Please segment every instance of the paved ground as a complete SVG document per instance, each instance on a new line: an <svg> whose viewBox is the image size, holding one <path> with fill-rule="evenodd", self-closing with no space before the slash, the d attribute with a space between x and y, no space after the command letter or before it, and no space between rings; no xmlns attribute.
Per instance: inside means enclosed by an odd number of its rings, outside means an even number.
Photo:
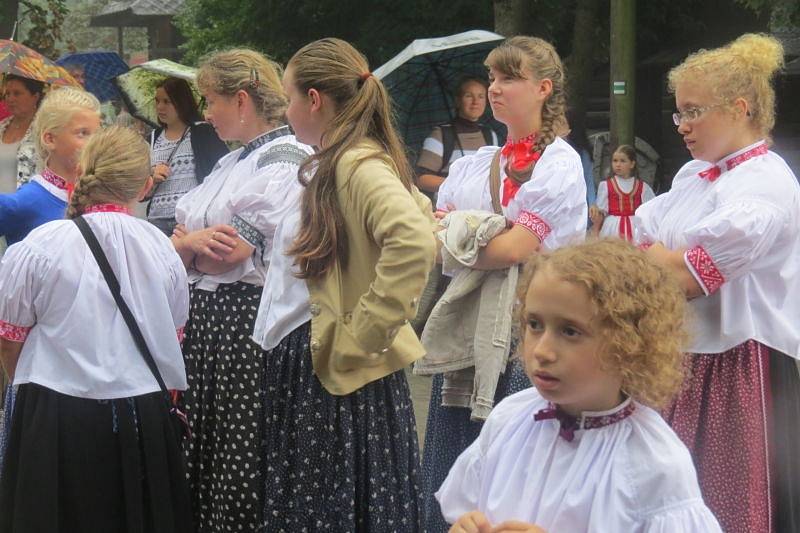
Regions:
<svg viewBox="0 0 800 533"><path fill-rule="evenodd" d="M409 382L415 413L420 446L422 448L428 413L432 377L426 376L416 376L411 373L410 369L406 369L406 374Z"/></svg>

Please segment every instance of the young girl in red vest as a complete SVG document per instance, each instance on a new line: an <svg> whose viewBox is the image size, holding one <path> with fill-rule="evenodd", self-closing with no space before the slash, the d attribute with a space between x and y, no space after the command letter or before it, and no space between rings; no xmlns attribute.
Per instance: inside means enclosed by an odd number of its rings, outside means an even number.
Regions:
<svg viewBox="0 0 800 533"><path fill-rule="evenodd" d="M636 177L637 173L636 151L631 145L620 145L612 155L612 165L613 175L599 184L596 204L590 210L590 216L592 223L592 231L595 236L604 237L618 236L629 241L633 238L633 215L639 206L655 197L654 193L648 184Z"/></svg>

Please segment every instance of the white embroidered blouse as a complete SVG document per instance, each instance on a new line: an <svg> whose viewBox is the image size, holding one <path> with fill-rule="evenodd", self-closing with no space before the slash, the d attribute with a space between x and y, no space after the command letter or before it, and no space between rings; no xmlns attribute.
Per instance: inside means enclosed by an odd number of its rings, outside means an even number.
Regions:
<svg viewBox="0 0 800 533"><path fill-rule="evenodd" d="M272 243L277 227L282 220L283 212L275 206L283 203L287 190L297 179L299 165L313 152L312 148L297 141L285 125L262 135L246 145L224 156L201 184L184 195L176 206L176 221L186 226L189 231L196 231L217 224L228 224L237 229L240 237L255 248L254 254L230 271L217 275L207 275L194 271L189 272L189 281L201 289L213 291L221 284L240 281L258 286L264 285L272 251Z"/></svg>
<svg viewBox="0 0 800 533"><path fill-rule="evenodd" d="M494 526L511 519L535 524L550 532L624 533L722 533L719 524L702 499L693 463L688 450L656 411L629 400L609 412L584 413L570 440L565 439L559 420L536 415L548 411L549 405L533 387L507 397L495 407L485 423L477 440L459 456L436 495L446 520L453 524L461 515L474 510L481 511Z"/></svg>
<svg viewBox="0 0 800 533"><path fill-rule="evenodd" d="M502 210L510 222L522 226L538 237L546 249L553 249L582 241L585 237L587 216L586 189L580 156L564 139L556 138L544 151L535 165L531 179L523 184ZM442 185L438 193L437 210L448 211L448 204L459 210L471 209L493 212L489 182L490 165L499 147L487 146L481 148L473 155L457 159L450 167L448 178ZM500 156L501 198L505 180L511 179L505 175L506 157Z"/></svg>
<svg viewBox="0 0 800 533"><path fill-rule="evenodd" d="M642 244L660 242L670 249L687 248L685 262L707 296L692 300L692 337L690 351L696 353L721 353L751 339L796 358L800 358L800 269L800 232L796 229L800 216L800 186L794 174L781 157L768 150L763 140L721 159L714 172L710 163L694 160L683 166L676 175L670 191L641 206L636 212L638 234L635 239Z"/></svg>
<svg viewBox="0 0 800 533"><path fill-rule="evenodd" d="M35 383L66 395L94 399L109 399L135 396L158 391L159 387L132 338L95 259L72 220L56 220L36 228L22 241L8 248L0 264L0 338L24 343L14 378L14 384ZM185 390L187 385L179 338L188 316L189 301L186 271L170 240L148 222L120 212L98 212L85 215L121 285L121 293L137 320L168 389Z"/></svg>

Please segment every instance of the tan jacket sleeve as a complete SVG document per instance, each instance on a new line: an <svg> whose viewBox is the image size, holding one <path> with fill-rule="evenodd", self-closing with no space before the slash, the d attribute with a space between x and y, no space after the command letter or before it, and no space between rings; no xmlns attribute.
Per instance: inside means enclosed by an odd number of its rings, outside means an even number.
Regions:
<svg viewBox="0 0 800 533"><path fill-rule="evenodd" d="M349 181L349 192L355 212L351 214L363 222L362 226L381 251L375 268L376 276L368 291L360 297L352 315L352 332L361 348L368 353L380 353L391 345L399 328L415 316L417 301L426 283L427 277L432 267L436 248L433 235L430 202L414 188L411 193L404 187L391 166L377 159L369 159L360 164Z"/></svg>

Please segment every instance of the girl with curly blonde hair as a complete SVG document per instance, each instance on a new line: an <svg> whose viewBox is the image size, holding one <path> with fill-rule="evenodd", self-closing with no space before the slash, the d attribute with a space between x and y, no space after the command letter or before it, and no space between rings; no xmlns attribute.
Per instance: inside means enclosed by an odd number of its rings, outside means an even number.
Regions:
<svg viewBox="0 0 800 533"><path fill-rule="evenodd" d="M771 36L747 34L720 48L694 53L669 73L669 86L675 94L677 111L672 117L693 159L678 171L671 190L637 209L640 244L651 245L648 253L678 276L693 310L693 338L686 363L692 372L674 405L665 412L666 418L693 453L705 498L726 531L800 532L800 464L795 457L800 446L800 380L795 363L800 354L800 234L796 231L800 214L800 185L783 158L769 150L770 134L775 122L775 97L771 82L784 63L781 43Z"/></svg>
<svg viewBox="0 0 800 533"><path fill-rule="evenodd" d="M718 522L703 502L689 451L656 411L668 401L680 386L685 307L683 295L671 275L629 244L617 239L598 241L535 256L528 262L518 293L518 316L522 340L520 355L533 386L502 401L491 413L478 440L459 457L437 495L445 518L454 524L450 532L490 531L676 531L700 533L721 532Z"/></svg>

